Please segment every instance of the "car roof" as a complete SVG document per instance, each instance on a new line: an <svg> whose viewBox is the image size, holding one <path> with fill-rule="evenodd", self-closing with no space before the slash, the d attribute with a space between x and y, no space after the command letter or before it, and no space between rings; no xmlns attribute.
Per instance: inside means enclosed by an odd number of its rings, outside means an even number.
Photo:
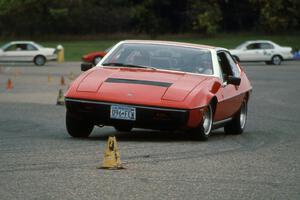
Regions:
<svg viewBox="0 0 300 200"><path fill-rule="evenodd" d="M169 41L151 40L125 40L120 42L129 43L136 43L151 44L155 44L170 45L186 47L190 47L202 49L213 50L221 49L222 48L213 46L207 45L197 44L181 42ZM223 47L222 49L226 50Z"/></svg>
<svg viewBox="0 0 300 200"><path fill-rule="evenodd" d="M36 43L32 41L10 41L12 42L8 42L13 44L16 43Z"/></svg>
<svg viewBox="0 0 300 200"><path fill-rule="evenodd" d="M268 40L250 40L245 42L247 43L260 42L267 42L274 43L272 41Z"/></svg>

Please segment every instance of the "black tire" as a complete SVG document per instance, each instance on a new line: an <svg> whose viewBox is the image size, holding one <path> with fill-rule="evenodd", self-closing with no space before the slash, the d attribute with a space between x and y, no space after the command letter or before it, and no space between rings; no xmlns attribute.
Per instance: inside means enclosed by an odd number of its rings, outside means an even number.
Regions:
<svg viewBox="0 0 300 200"><path fill-rule="evenodd" d="M197 139L204 141L208 139L210 135L212 130L213 118L213 110L211 105L212 104L208 105L205 111L204 117L204 122L199 125L198 127L191 130L194 137Z"/></svg>
<svg viewBox="0 0 300 200"><path fill-rule="evenodd" d="M282 60L281 56L277 55L274 55L271 60L271 63L274 65L280 65L282 61Z"/></svg>
<svg viewBox="0 0 300 200"><path fill-rule="evenodd" d="M101 61L102 57L98 56L96 56L95 58L94 56L93 63L95 66Z"/></svg>
<svg viewBox="0 0 300 200"><path fill-rule="evenodd" d="M46 62L46 58L44 56L40 55L39 55L35 57L34 60L34 64L38 66L43 66Z"/></svg>
<svg viewBox="0 0 300 200"><path fill-rule="evenodd" d="M130 132L132 130L132 126L130 125L118 125L113 127L115 128L115 129L120 132Z"/></svg>
<svg viewBox="0 0 300 200"><path fill-rule="evenodd" d="M230 123L224 126L224 130L226 134L233 134L237 135L238 134L242 134L244 130L246 124L247 118L247 100L245 99L242 104L240 109L239 110L235 115Z"/></svg>
<svg viewBox="0 0 300 200"><path fill-rule="evenodd" d="M94 124L86 120L81 119L77 118L74 117L67 112L66 115L66 127L68 132L70 136L78 138L87 138L91 133L94 127Z"/></svg>

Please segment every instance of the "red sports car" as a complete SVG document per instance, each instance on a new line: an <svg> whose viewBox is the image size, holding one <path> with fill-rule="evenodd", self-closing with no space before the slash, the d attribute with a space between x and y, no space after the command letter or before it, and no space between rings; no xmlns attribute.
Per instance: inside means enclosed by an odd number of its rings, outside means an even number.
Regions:
<svg viewBox="0 0 300 200"><path fill-rule="evenodd" d="M97 52L92 52L87 54L82 57L82 60L86 62L93 63L91 64L97 65L101 60L107 53L106 51L101 51Z"/></svg>
<svg viewBox="0 0 300 200"><path fill-rule="evenodd" d="M96 66L107 53L111 50L113 46L108 48L104 51L92 52L87 54L82 57L82 60L85 62L91 63L95 65Z"/></svg>
<svg viewBox="0 0 300 200"><path fill-rule="evenodd" d="M244 71L232 57L227 49L216 47L178 42L130 40L119 42L97 66L93 68L91 64L82 64L81 68L84 72L74 81L65 95L66 107L66 125L68 133L74 137L88 137L95 126L114 126L117 131L129 131L133 128L142 128L162 130L183 130L204 140L210 136L212 129L223 127L226 133L235 134L241 134L245 127L247 116L247 106L252 87Z"/></svg>

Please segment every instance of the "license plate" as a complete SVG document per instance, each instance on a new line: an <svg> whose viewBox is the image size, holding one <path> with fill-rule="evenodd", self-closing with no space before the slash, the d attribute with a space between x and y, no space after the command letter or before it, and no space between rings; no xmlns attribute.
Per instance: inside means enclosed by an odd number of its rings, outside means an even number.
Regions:
<svg viewBox="0 0 300 200"><path fill-rule="evenodd" d="M135 121L136 119L136 110L135 108L130 106L116 105L111 105L110 114L110 118L114 119L129 120Z"/></svg>

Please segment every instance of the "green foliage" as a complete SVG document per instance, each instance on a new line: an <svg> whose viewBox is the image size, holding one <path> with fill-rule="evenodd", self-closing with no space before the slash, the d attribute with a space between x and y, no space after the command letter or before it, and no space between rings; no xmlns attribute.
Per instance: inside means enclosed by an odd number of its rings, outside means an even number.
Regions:
<svg viewBox="0 0 300 200"><path fill-rule="evenodd" d="M300 17L300 0L246 0L242 1L234 0L186 0L182 1L166 0L54 0L0 0L0 35L11 37L26 36L33 37L45 35L78 35L108 33L144 33L154 36L161 34L195 33L208 34L215 34L219 31L239 31L255 29L273 32L299 29Z"/></svg>
<svg viewBox="0 0 300 200"><path fill-rule="evenodd" d="M221 13L218 3L217 5L217 0L210 0L206 2L204 1L196 1L192 3L191 8L191 14L192 26L193 30L195 30L199 32L203 32L209 34L216 34L219 27L219 23L222 19Z"/></svg>
<svg viewBox="0 0 300 200"><path fill-rule="evenodd" d="M53 19L59 20L60 18L64 18L68 16L69 12L68 8L61 8L57 9L53 8L50 8L49 11L50 14Z"/></svg>
<svg viewBox="0 0 300 200"><path fill-rule="evenodd" d="M153 11L152 13L153 9L154 1L152 0L146 0L144 2L133 7L132 6L131 12L131 16L132 21L136 28L135 31L138 32L147 32L151 34L152 34L159 29L159 22L157 17Z"/></svg>
<svg viewBox="0 0 300 200"><path fill-rule="evenodd" d="M273 1L267 0L249 0L259 8L260 16L259 21L262 29L266 31L273 32L280 32L285 31L289 29L292 29L299 28L300 11L300 4L299 0L271 0Z"/></svg>

